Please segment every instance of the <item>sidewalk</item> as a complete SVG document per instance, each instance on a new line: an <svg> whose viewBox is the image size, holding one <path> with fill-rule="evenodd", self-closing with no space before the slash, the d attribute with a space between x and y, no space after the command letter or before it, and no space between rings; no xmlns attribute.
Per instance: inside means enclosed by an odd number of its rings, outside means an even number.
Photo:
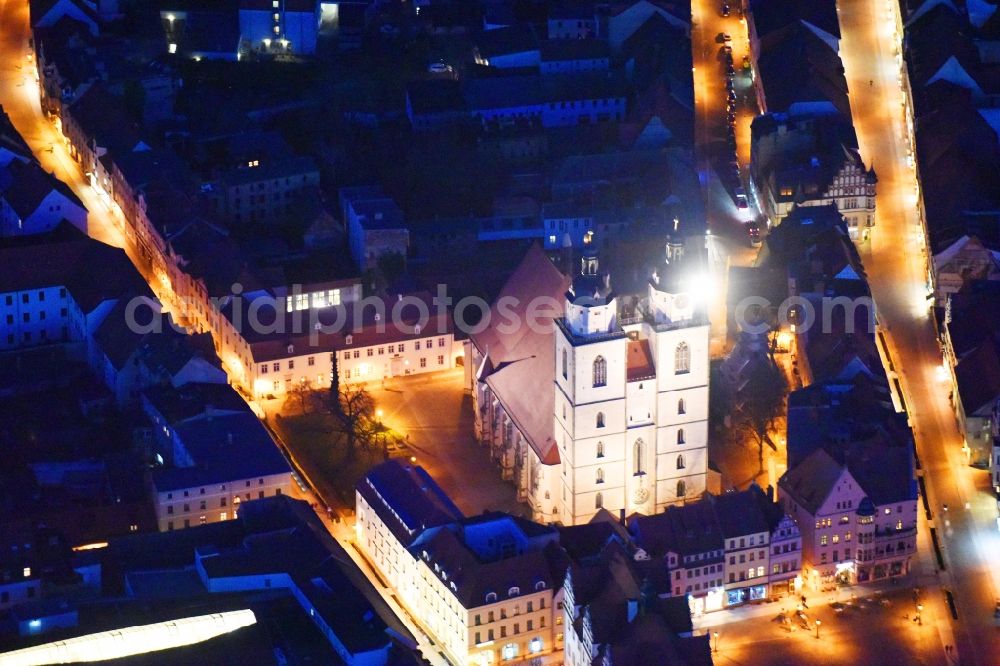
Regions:
<svg viewBox="0 0 1000 666"><path fill-rule="evenodd" d="M773 617L781 612L794 611L799 601L798 596L790 595L777 601L745 605L735 608L712 612L691 618L695 632L759 617ZM832 592L804 592L809 607L825 606L837 601L845 603L853 598L858 600L887 591L898 591L919 582L916 576L910 576L895 584L885 582L867 585L858 585L839 588Z"/></svg>

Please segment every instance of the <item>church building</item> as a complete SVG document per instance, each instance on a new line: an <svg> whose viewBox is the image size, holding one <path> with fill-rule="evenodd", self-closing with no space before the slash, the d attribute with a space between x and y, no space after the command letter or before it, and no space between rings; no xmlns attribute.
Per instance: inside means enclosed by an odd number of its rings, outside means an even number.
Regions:
<svg viewBox="0 0 1000 666"><path fill-rule="evenodd" d="M519 498L531 505L534 520L572 525L586 523L598 511L653 514L670 505L700 498L705 490L708 430L709 328L704 299L698 292L704 261L698 248L688 253L682 238L671 236L642 290L618 294L614 287L614 276L604 269L596 245L588 237L573 278L564 276L538 246L532 248L498 297L493 315L503 309L505 318L492 318L490 327L470 338L476 434L491 450L504 475L516 484ZM527 315L543 298L558 305L547 322L505 327L511 313Z"/></svg>

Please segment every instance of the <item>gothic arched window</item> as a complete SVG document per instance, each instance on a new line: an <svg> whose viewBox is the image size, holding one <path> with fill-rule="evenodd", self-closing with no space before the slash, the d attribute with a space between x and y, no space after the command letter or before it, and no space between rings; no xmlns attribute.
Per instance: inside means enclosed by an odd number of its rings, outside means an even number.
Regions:
<svg viewBox="0 0 1000 666"><path fill-rule="evenodd" d="M604 481L604 473L602 468L598 468L596 472L596 483L600 484L605 482Z"/></svg>
<svg viewBox="0 0 1000 666"><path fill-rule="evenodd" d="M685 402L683 398L682 398L678 400L677 414L685 414L686 412L686 407Z"/></svg>
<svg viewBox="0 0 1000 666"><path fill-rule="evenodd" d="M640 438L635 441L633 447L633 471L634 475L640 475L644 473L643 463L644 455L644 441Z"/></svg>
<svg viewBox="0 0 1000 666"><path fill-rule="evenodd" d="M685 497L686 493L686 484L684 480L679 480L677 483L677 497L681 498Z"/></svg>
<svg viewBox="0 0 1000 666"><path fill-rule="evenodd" d="M686 342L680 342L675 349L675 361L674 359L675 374L682 374L690 372L690 350Z"/></svg>
<svg viewBox="0 0 1000 666"><path fill-rule="evenodd" d="M597 444L597 452L596 457L601 458L605 457L605 446L603 441L599 441Z"/></svg>
<svg viewBox="0 0 1000 666"><path fill-rule="evenodd" d="M561 363L562 375L564 379L568 379L568 357L567 350L563 347L561 354Z"/></svg>
<svg viewBox="0 0 1000 666"><path fill-rule="evenodd" d="M685 443L685 432L683 428L679 428L677 432L677 445L681 445Z"/></svg>
<svg viewBox="0 0 1000 666"><path fill-rule="evenodd" d="M685 462L684 457L683 455L679 455L677 456L676 467L679 471L680 470L685 468Z"/></svg>
<svg viewBox="0 0 1000 666"><path fill-rule="evenodd" d="M603 412L598 412L596 419L596 427L601 428L605 427L605 418Z"/></svg>
<svg viewBox="0 0 1000 666"><path fill-rule="evenodd" d="M603 509L603 494L600 492L598 492L595 497L595 509Z"/></svg>
<svg viewBox="0 0 1000 666"><path fill-rule="evenodd" d="M598 356L593 363L593 386L598 387L605 386L607 377L607 363L603 356Z"/></svg>

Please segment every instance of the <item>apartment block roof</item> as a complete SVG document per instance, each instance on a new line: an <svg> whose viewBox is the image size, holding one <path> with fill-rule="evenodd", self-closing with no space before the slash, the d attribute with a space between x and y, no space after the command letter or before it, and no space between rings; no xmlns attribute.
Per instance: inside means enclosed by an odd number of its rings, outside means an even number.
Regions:
<svg viewBox="0 0 1000 666"><path fill-rule="evenodd" d="M178 438L195 463L193 467L176 467L155 469L152 474L154 486L160 492L289 473L291 469L268 432L254 414L249 413L233 414L207 414L195 417L176 425L174 429Z"/></svg>
<svg viewBox="0 0 1000 666"><path fill-rule="evenodd" d="M464 516L435 481L422 467L406 465L396 460L391 460L375 468L357 483L357 491L368 503L399 542L407 547L427 529L461 520Z"/></svg>
<svg viewBox="0 0 1000 666"><path fill-rule="evenodd" d="M0 293L22 291L36 288L65 286L83 312L90 313L99 303L129 294L141 294L151 298L152 294L145 282L135 270L124 251L89 238L70 224L64 223L51 232L15 239L0 240L0 266L5 267L0 273ZM93 270L98 265L102 270Z"/></svg>

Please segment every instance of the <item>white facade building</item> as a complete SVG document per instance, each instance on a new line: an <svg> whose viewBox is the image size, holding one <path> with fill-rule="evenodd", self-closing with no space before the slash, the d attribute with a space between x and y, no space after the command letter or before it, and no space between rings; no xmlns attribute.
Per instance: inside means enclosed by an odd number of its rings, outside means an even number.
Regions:
<svg viewBox="0 0 1000 666"><path fill-rule="evenodd" d="M654 280L648 287L647 317L634 323L618 321L618 304L607 277L600 275L596 251L589 247L584 252L581 271L567 295L566 317L557 321L555 337L556 352L554 437L563 463L559 487L562 521L568 524L586 523L598 510L657 513L670 504L698 497L704 492L707 455L708 382L709 374L709 325L699 315L690 294L667 291L671 288Z"/></svg>
<svg viewBox="0 0 1000 666"><path fill-rule="evenodd" d="M587 522L598 510L655 513L670 504L700 497L706 487L709 356L709 330L702 306L692 295L688 273L698 262L684 262L681 243L670 244L663 279L655 278L641 297L637 315L627 320L619 319L618 301L598 267L596 252L588 243L580 274L572 286L537 246L530 250L493 305L492 321L506 321L509 316L534 319L510 334L494 326L471 336L470 368L475 375L473 390L476 434L490 449L504 476L516 484L519 499L530 504L535 520L573 525ZM564 303L556 313L537 304L556 305L561 297Z"/></svg>

